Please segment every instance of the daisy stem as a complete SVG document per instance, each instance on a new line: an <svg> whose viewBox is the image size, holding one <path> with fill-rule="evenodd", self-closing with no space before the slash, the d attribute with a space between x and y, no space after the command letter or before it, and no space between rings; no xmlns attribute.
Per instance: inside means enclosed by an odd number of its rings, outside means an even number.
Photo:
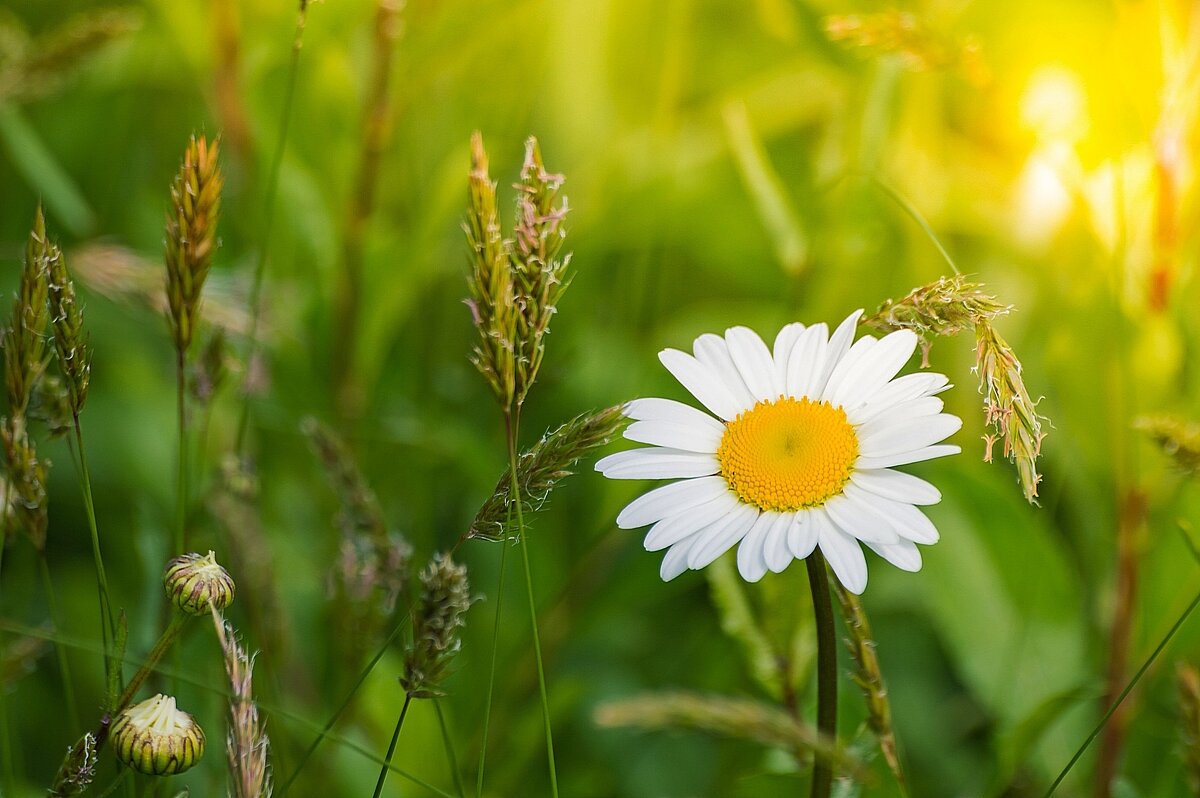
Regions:
<svg viewBox="0 0 1200 798"><path fill-rule="evenodd" d="M501 614L502 592L508 548L508 541L502 541L499 568L499 574L496 595L496 605L493 636L493 641L489 674L478 769L477 774L477 798L482 798L486 756L490 724L491 709L493 701Z"/></svg>
<svg viewBox="0 0 1200 798"><path fill-rule="evenodd" d="M386 780L395 751L402 726L412 699L412 694L407 694L394 730L393 735L374 790L373 798L379 798Z"/></svg>
<svg viewBox="0 0 1200 798"><path fill-rule="evenodd" d="M818 731L832 741L836 741L837 707L837 653L832 606L825 559L818 548L806 560L815 618L817 638L817 725ZM829 761L817 754L814 763L811 796L815 798L829 798L832 787L832 767Z"/></svg>
<svg viewBox="0 0 1200 798"><path fill-rule="evenodd" d="M1090 745L1100 734L1113 715L1162 652L1190 615L1200 604L1200 593L1197 593L1175 622L1100 719L1096 726L1057 777L1045 794L1043 798L1051 798L1059 786Z"/></svg>
<svg viewBox="0 0 1200 798"><path fill-rule="evenodd" d="M532 583L531 571L523 517L523 501L517 476L518 463L516 442L518 426L518 413L506 415L506 427L508 435L509 465L511 492L517 518L518 536L522 553L526 589L528 600L539 689L543 715L552 798L558 798L559 793L558 788L551 722L544 666L537 621L537 612Z"/></svg>

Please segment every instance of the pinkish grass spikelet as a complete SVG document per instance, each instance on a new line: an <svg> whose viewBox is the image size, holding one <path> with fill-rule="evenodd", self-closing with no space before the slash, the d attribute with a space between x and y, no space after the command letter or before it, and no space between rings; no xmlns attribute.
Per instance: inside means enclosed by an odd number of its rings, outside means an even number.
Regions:
<svg viewBox="0 0 1200 798"><path fill-rule="evenodd" d="M215 630L223 653L226 673L230 683L229 726L226 737L226 754L232 785L231 798L268 798L272 793L272 782L270 765L270 740L265 732L253 694L253 678L254 656L248 654L238 641L235 631L214 609L212 614Z"/></svg>

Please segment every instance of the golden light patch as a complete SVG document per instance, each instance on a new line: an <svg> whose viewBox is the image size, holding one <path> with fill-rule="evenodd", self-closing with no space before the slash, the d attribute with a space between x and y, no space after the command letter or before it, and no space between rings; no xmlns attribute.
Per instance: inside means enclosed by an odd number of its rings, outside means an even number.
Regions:
<svg viewBox="0 0 1200 798"><path fill-rule="evenodd" d="M825 402L781 397L773 402L760 402L727 424L717 454L722 476L742 501L764 510L789 512L820 505L841 492L848 481L858 454L858 441L844 411Z"/></svg>

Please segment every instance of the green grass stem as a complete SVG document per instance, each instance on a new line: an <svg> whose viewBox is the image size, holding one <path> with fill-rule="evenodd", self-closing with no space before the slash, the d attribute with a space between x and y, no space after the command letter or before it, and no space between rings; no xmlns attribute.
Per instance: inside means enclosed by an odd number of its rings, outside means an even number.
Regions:
<svg viewBox="0 0 1200 798"><path fill-rule="evenodd" d="M397 744L402 727L412 700L412 694L406 694L384 761L373 794L373 798L380 798Z"/></svg>

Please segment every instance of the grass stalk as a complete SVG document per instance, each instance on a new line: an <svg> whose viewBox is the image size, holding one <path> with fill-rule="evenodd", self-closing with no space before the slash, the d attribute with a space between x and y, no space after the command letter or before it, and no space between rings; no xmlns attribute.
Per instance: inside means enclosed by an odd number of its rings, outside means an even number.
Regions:
<svg viewBox="0 0 1200 798"><path fill-rule="evenodd" d="M837 708L837 652L833 613L825 559L818 548L806 560L815 618L817 638L817 701L817 726L819 733L836 742ZM811 794L812 798L830 798L833 774L831 763L818 754L814 760Z"/></svg>
<svg viewBox="0 0 1200 798"><path fill-rule="evenodd" d="M283 158L287 141L306 23L308 0L300 0L299 11L291 53L280 121L275 147L267 179L261 233L261 245L256 260L249 300L250 324L249 328L246 360L247 368L252 368L259 349L260 304L274 215L274 211ZM235 451L239 456L243 455L249 419L250 392L244 391L237 430Z"/></svg>
<svg viewBox="0 0 1200 798"><path fill-rule="evenodd" d="M76 464L79 469L82 496L88 523L99 592L101 615L101 630L104 643L106 679L108 678L109 660L111 640L116 631L115 623L112 615L108 584L100 546L99 535L89 468L87 464L79 414L75 413L73 417L73 425L77 456Z"/></svg>
<svg viewBox="0 0 1200 798"><path fill-rule="evenodd" d="M186 527L188 482L187 478L188 464L186 405L186 351L182 348L178 348L176 361L177 371L177 404L179 437L178 452L177 501L176 525L173 557L187 553L187 538Z"/></svg>
<svg viewBox="0 0 1200 798"><path fill-rule="evenodd" d="M1195 609L1200 605L1200 592L1198 592L1150 654L1114 700L1097 724L1050 786L1042 798L1050 798L1091 744L1101 733L1112 717Z"/></svg>
<svg viewBox="0 0 1200 798"><path fill-rule="evenodd" d="M434 697L433 702L437 717L448 764L458 797L465 798L465 792L462 782L458 762L443 711L439 700Z"/></svg>
<svg viewBox="0 0 1200 798"><path fill-rule="evenodd" d="M379 798L386 780L395 751L400 733L410 705L412 700L412 694L406 694L384 761L373 794L373 798Z"/></svg>
<svg viewBox="0 0 1200 798"><path fill-rule="evenodd" d="M16 795L16 773L12 748L12 742L13 736L10 732L8 720L7 690L0 684L0 767L3 777L4 795ZM3 569L3 556L6 549L7 537L7 509L0 520L0 588L4 586ZM0 651L4 648L2 636L0 634Z"/></svg>
<svg viewBox="0 0 1200 798"><path fill-rule="evenodd" d="M489 670L487 693L483 722L482 736L477 774L476 797L482 798L486 758L490 727L491 712L493 703L499 639L504 578L509 545L507 541L502 541L496 596L496 606L494 619L492 647Z"/></svg>
<svg viewBox="0 0 1200 798"><path fill-rule="evenodd" d="M506 430L508 434L509 468L511 479L511 489L517 517L518 536L522 554L525 582L528 601L539 690L545 730L546 746L552 798L559 798L551 719L543 658L538 628L536 603L533 591L531 571L523 517L523 500L517 478L517 435L519 423L519 410L514 413L506 414Z"/></svg>
<svg viewBox="0 0 1200 798"><path fill-rule="evenodd" d="M337 721L349 706L358 690L394 641L398 638L405 625L407 618L394 628L390 634L383 642L375 654L363 669L338 708L324 725L309 747L301 757L292 773L278 790L280 796L286 794L289 788L295 781L304 767L323 740L327 737Z"/></svg>
<svg viewBox="0 0 1200 798"><path fill-rule="evenodd" d="M63 683L63 696L68 716L76 729L81 723L65 647L57 639L54 644L61 679ZM46 553L43 549L38 552L39 567L47 602L50 618L55 629L61 629L62 625L57 607L56 593L50 571Z"/></svg>

